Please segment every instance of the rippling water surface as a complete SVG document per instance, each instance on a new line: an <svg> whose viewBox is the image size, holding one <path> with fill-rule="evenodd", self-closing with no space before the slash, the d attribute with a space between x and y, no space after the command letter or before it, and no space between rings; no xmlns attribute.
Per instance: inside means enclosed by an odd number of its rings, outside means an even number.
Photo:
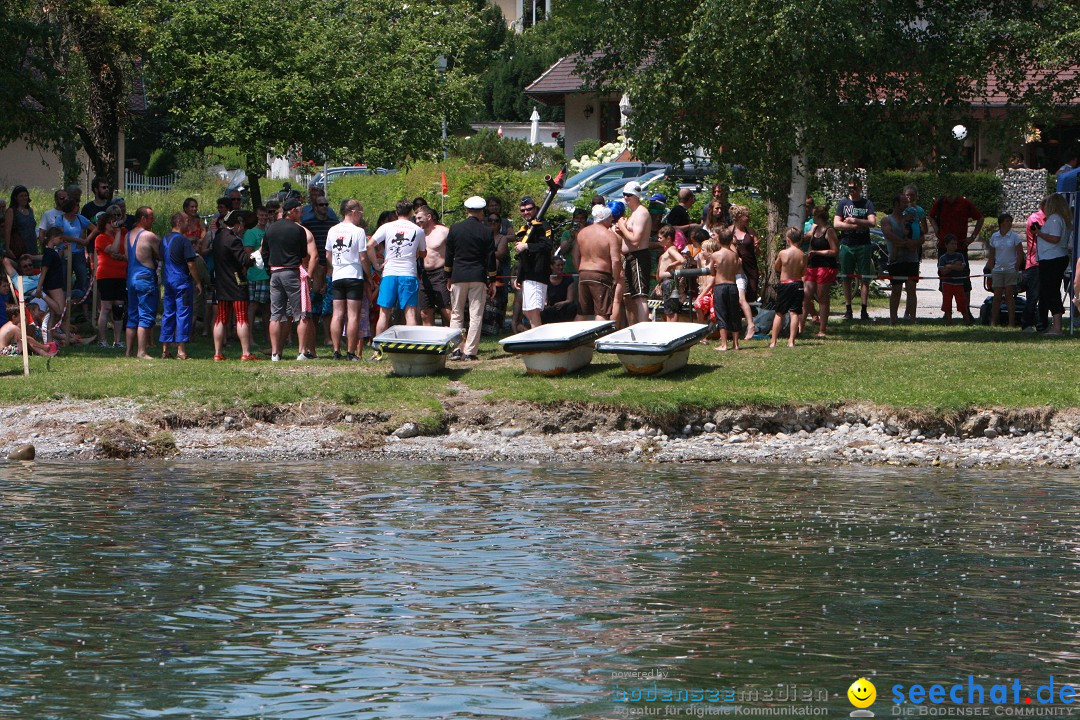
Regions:
<svg viewBox="0 0 1080 720"><path fill-rule="evenodd" d="M970 473L820 468L778 469L620 466L554 469L477 466L238 465L209 463L142 465L46 464L0 467L0 718L270 718L611 717L626 706L612 702L616 687L641 687L652 681L617 679L613 673L662 670L669 688L825 688L832 717L851 711L843 693L854 678L865 674L878 684L879 717L892 682L936 682L975 676L1037 680L1080 676L1076 644L1080 624L1077 478L1057 473Z"/></svg>

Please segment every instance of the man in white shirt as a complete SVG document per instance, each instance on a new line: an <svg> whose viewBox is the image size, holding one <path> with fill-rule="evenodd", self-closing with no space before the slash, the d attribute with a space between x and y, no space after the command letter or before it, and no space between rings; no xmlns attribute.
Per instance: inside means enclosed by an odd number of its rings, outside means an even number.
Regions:
<svg viewBox="0 0 1080 720"><path fill-rule="evenodd" d="M396 219L379 227L372 237L367 249L368 258L375 271L382 273L377 303L381 307L375 335L380 335L390 324L395 308L404 309L407 325L416 325L418 293L417 260L426 257L425 232L408 218L413 214L413 205L407 201L399 201L395 207ZM380 244L385 244L383 265L379 267L375 249Z"/></svg>
<svg viewBox="0 0 1080 720"><path fill-rule="evenodd" d="M367 254L367 237L363 228L358 226L363 216L363 208L356 199L345 199L341 205L342 222L329 229L326 239L326 257L332 276L333 313L330 325L330 335L334 349L334 358L359 361L360 317L365 288L365 278L369 265ZM341 356L340 347L343 329L346 334L346 356Z"/></svg>
<svg viewBox="0 0 1080 720"><path fill-rule="evenodd" d="M38 240L39 247L44 247L44 242L45 234L49 228L59 226L63 212L62 207L68 199L68 195L65 190L61 189L54 192L54 208L45 211L42 215L41 220L37 228Z"/></svg>

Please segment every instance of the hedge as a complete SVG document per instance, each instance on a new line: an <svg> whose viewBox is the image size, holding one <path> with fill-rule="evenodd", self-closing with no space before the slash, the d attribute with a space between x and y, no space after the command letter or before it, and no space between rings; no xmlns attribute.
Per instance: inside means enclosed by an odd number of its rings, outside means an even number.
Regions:
<svg viewBox="0 0 1080 720"><path fill-rule="evenodd" d="M372 223L383 210L392 209L397 201L422 196L437 210L440 204L441 172L447 173L448 194L444 203L447 213L446 223L451 223L464 217L463 201L470 196L497 197L502 201L504 213L515 217L520 199L527 195L533 197L539 206L545 194L544 171L519 171L487 165L467 165L461 160L451 159L444 163L418 163L408 170L389 175L360 175L343 177L331 184L329 193L333 207L348 196L357 199L365 206L365 217ZM563 214L553 207L548 217L552 221L561 220Z"/></svg>
<svg viewBox="0 0 1080 720"><path fill-rule="evenodd" d="M1001 179L991 172L969 172L937 175L933 174L901 171L871 171L868 176L867 184L870 196L878 211L891 209L893 196L901 193L906 184L915 184L919 191L919 204L928 211L935 200L945 195L944 190L950 180L986 217L994 217L999 213L1002 193Z"/></svg>

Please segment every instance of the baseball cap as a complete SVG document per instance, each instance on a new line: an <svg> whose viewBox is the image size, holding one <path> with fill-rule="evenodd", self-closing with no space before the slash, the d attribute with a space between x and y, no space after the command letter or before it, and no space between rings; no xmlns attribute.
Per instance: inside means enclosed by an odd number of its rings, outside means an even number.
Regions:
<svg viewBox="0 0 1080 720"><path fill-rule="evenodd" d="M652 202L666 203L667 199L666 194L657 192L653 194L649 199L651 203Z"/></svg>
<svg viewBox="0 0 1080 720"><path fill-rule="evenodd" d="M531 196L524 196L520 202L520 206L524 207L525 206L535 205L535 202Z"/></svg>
<svg viewBox="0 0 1080 720"><path fill-rule="evenodd" d="M286 200L282 207L284 212L289 212L294 209L303 206L300 200L296 198L291 198Z"/></svg>
<svg viewBox="0 0 1080 720"><path fill-rule="evenodd" d="M631 195L640 198L642 193L642 189L640 183L634 181L626 183L623 189L623 195Z"/></svg>
<svg viewBox="0 0 1080 720"><path fill-rule="evenodd" d="M605 205L594 205L591 212L591 216L594 223L598 223L612 217L612 211Z"/></svg>
<svg viewBox="0 0 1080 720"><path fill-rule="evenodd" d="M478 196L471 196L464 201L464 208L472 210L481 210L485 209L487 204L485 198Z"/></svg>

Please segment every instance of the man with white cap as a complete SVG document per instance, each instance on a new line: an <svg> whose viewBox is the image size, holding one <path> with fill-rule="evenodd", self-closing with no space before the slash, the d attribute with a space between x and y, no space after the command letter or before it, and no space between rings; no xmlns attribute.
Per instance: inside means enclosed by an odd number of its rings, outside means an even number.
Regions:
<svg viewBox="0 0 1080 720"><path fill-rule="evenodd" d="M578 320L611 320L613 302L617 291L621 294L623 287L622 256L620 239L612 230L612 212L606 205L593 205L591 216L592 223L580 229L573 249L575 266L578 270L578 299L579 311Z"/></svg>
<svg viewBox="0 0 1080 720"><path fill-rule="evenodd" d="M627 308L627 320L630 325L648 320L647 301L651 276L651 257L649 247L651 220L648 209L641 202L642 189L640 183L632 180L623 187L623 196L629 215L619 219L614 229L622 241L621 249L624 256L625 292L628 297Z"/></svg>
<svg viewBox="0 0 1080 720"><path fill-rule="evenodd" d="M468 305L469 325L463 350L456 350L450 357L454 360L477 360L486 299L494 296L496 270L494 236L491 228L482 220L488 202L482 197L472 196L464 202L468 217L450 227L445 244L445 272L451 295L452 310L450 328L462 328L464 312Z"/></svg>

